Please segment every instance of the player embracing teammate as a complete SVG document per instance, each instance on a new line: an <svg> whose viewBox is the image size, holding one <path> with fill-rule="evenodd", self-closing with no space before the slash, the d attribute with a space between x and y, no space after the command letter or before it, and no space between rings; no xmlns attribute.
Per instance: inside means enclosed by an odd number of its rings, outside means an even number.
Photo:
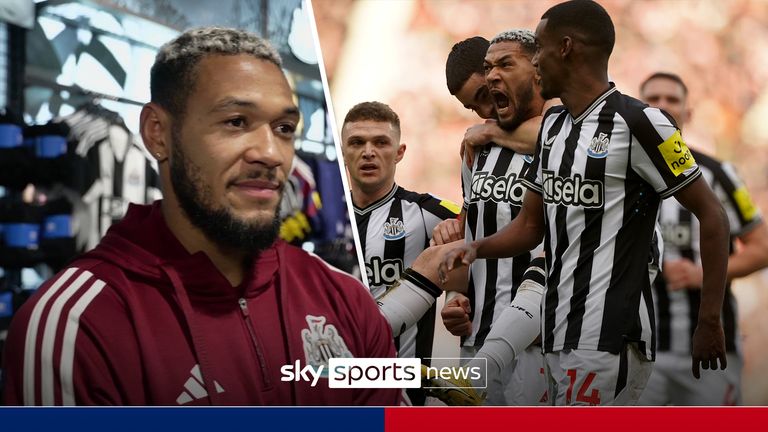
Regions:
<svg viewBox="0 0 768 432"><path fill-rule="evenodd" d="M544 117L533 160L523 183L528 187L518 216L497 234L465 244L448 254L441 267L441 273L477 260L516 256L533 248L543 239L546 258L546 291L542 306L542 340L551 402L560 405L591 404L635 404L647 383L654 354L654 318L648 262L660 200L673 196L699 219L703 274L700 307L692 345L692 371L697 378L701 369L725 367L725 345L720 317L724 292L728 247L728 221L721 205L707 184L675 124L663 112L620 93L608 79L607 66L615 38L613 23L603 8L595 2L578 0L562 3L547 10L536 29L536 53L531 62L539 74L542 98L560 97L564 105L550 109Z"/></svg>

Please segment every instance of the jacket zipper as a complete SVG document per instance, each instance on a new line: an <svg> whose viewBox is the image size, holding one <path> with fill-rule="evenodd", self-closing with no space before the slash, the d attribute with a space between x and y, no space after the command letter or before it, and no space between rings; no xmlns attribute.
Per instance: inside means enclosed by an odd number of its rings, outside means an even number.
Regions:
<svg viewBox="0 0 768 432"><path fill-rule="evenodd" d="M257 355L261 371L263 381L266 387L271 387L271 382L267 370L266 364L263 353L258 342L255 331L253 327L252 322L249 316L249 312L246 299L241 297L238 301L246 326Z"/></svg>

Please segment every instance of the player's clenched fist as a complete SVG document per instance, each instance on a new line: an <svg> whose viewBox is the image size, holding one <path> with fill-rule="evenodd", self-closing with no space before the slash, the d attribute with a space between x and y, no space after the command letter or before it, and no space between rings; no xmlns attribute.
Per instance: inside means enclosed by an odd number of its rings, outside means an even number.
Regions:
<svg viewBox="0 0 768 432"><path fill-rule="evenodd" d="M463 230L463 224L457 219L446 219L435 226L432 233L432 239L429 241L431 246L448 244L454 241L464 239Z"/></svg>
<svg viewBox="0 0 768 432"><path fill-rule="evenodd" d="M456 268L460 267L464 265L469 266L476 258L477 252L474 243L464 244L448 252L440 264L438 270L438 275L440 282L444 284L448 282L449 278L448 277L449 272Z"/></svg>
<svg viewBox="0 0 768 432"><path fill-rule="evenodd" d="M470 300L465 296L457 293L454 297L446 302L441 312L441 316L446 329L455 336L467 336L471 335L472 325L469 315L471 312Z"/></svg>

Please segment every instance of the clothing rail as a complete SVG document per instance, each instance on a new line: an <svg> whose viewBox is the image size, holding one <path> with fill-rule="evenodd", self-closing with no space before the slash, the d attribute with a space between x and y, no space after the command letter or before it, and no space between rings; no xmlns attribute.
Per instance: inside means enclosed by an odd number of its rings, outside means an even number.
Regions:
<svg viewBox="0 0 768 432"><path fill-rule="evenodd" d="M140 106L146 105L142 102L127 98L102 93L86 89L76 85L63 85L28 72L25 78L26 85L34 85L46 87L59 91L67 91L81 95L91 97L95 99L102 99Z"/></svg>

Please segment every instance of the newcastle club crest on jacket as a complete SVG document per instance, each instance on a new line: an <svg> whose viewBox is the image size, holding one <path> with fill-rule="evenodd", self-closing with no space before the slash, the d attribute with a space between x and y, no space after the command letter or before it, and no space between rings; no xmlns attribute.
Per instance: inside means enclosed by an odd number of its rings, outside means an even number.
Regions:
<svg viewBox="0 0 768 432"><path fill-rule="evenodd" d="M405 229L403 221L396 217L388 219L390 220L384 223L384 232L383 236L385 240L397 240L402 239L405 235Z"/></svg>
<svg viewBox="0 0 768 432"><path fill-rule="evenodd" d="M322 377L328 377L328 360L331 358L352 358L353 356L347 347L345 342L339 334L335 326L331 324L326 325L326 318L323 316L318 316L306 315L306 320L309 326L301 331L306 362L317 370L320 366L324 366L322 370Z"/></svg>
<svg viewBox="0 0 768 432"><path fill-rule="evenodd" d="M605 158L608 153L609 139L606 133L600 132L598 136L592 138L590 145L587 152L590 157L597 158Z"/></svg>

